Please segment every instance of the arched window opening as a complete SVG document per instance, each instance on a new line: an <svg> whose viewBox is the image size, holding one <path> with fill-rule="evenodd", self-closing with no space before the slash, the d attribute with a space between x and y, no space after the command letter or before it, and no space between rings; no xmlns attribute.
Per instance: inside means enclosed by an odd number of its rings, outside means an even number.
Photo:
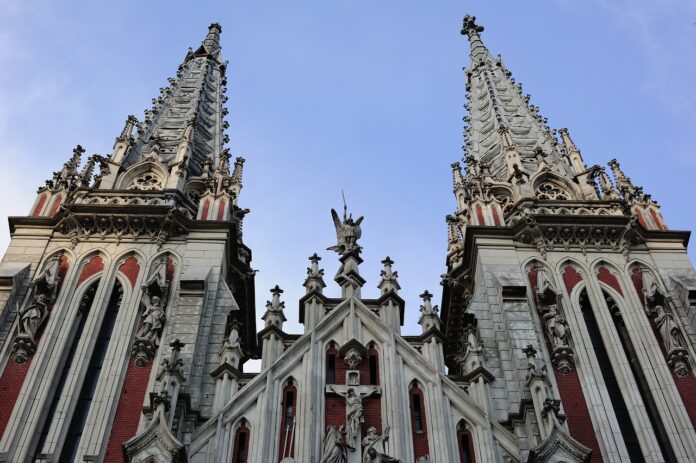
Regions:
<svg viewBox="0 0 696 463"><path fill-rule="evenodd" d="M460 457L460 463L474 463L476 462L471 433L465 426L464 422L460 422L457 428L457 440Z"/></svg>
<svg viewBox="0 0 696 463"><path fill-rule="evenodd" d="M297 398L297 389L292 380L289 380L283 391L282 414L280 436L280 450L279 448L280 461L288 457L294 458L294 442L296 426Z"/></svg>
<svg viewBox="0 0 696 463"><path fill-rule="evenodd" d="M646 377L642 369L634 346L624 322L622 314L616 301L604 290L603 295L612 316L613 321L620 338L621 345L628 359L631 370L636 381L641 398L646 408L647 413L652 426L656 433L657 440L663 455L667 461L675 461L676 457L672 450L656 404L651 393Z"/></svg>
<svg viewBox="0 0 696 463"><path fill-rule="evenodd" d="M76 407L70 422L64 446L61 452L59 461L71 462L75 459L78 447L85 425L103 365L106 353L110 342L118 312L123 296L123 289L118 280L114 286L104 316L88 366L79 395Z"/></svg>
<svg viewBox="0 0 696 463"><path fill-rule="evenodd" d="M82 336L88 314L93 304L95 295L99 284L99 279L87 288L79 302L79 309L77 313L77 327L72 339L56 388L49 409L47 416L41 431L34 456L35 461L39 457L49 432L61 396L70 370L75 356L76 350Z"/></svg>
<svg viewBox="0 0 696 463"><path fill-rule="evenodd" d="M411 385L409 392L410 409L411 417L412 437L414 452L414 460L429 454L429 448L426 421L424 410L424 399L423 392L415 380Z"/></svg>
<svg viewBox="0 0 696 463"><path fill-rule="evenodd" d="M245 421L242 422L236 432L232 463L249 463L248 457L250 442L250 430Z"/></svg>
<svg viewBox="0 0 696 463"><path fill-rule="evenodd" d="M635 429L632 422L621 390L613 368L596 319L586 289L582 289L579 300L581 310L600 369L606 385L607 391L625 443L632 462L645 462L640 446Z"/></svg>
<svg viewBox="0 0 696 463"><path fill-rule="evenodd" d="M376 385L379 383L378 376L378 358L376 353L368 355L369 367L369 385Z"/></svg>

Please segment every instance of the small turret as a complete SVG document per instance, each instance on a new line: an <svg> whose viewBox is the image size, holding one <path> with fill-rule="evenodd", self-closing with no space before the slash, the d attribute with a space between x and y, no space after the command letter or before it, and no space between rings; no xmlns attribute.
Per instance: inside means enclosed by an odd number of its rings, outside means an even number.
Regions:
<svg viewBox="0 0 696 463"><path fill-rule="evenodd" d="M280 296L284 291L277 285L270 290L272 298L266 305L266 311L262 318L265 323L265 328L258 334L262 344L262 370L268 367L284 352L284 342L285 334L282 329L283 323L287 320L284 314L285 303L280 300Z"/></svg>

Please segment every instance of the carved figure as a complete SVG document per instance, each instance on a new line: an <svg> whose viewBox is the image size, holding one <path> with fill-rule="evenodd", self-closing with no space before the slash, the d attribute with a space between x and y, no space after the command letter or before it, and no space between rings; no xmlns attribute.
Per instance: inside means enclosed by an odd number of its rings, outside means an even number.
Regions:
<svg viewBox="0 0 696 463"><path fill-rule="evenodd" d="M356 393L355 389L349 388L346 393L338 392L332 385L331 390L338 395L346 399L347 413L346 421L347 431L346 430L348 446L352 448L355 439L359 437L360 425L364 422L363 409L363 399L373 394L376 391L372 390L364 393Z"/></svg>
<svg viewBox="0 0 696 463"><path fill-rule="evenodd" d="M361 248L357 243L357 241L361 236L361 231L360 224L365 217L362 216L356 220L352 219L352 215L348 216L344 207L343 221L340 220L338 214L335 209L331 209L331 212L337 236L337 244L326 249L334 251L342 255L354 251L360 252Z"/></svg>
<svg viewBox="0 0 696 463"><path fill-rule="evenodd" d="M363 463L380 463L384 462L389 463L400 463L399 459L387 455L385 445L389 438L389 426L386 427L383 435L378 435L376 429L373 427L368 428L366 435L362 442L363 448Z"/></svg>
<svg viewBox="0 0 696 463"><path fill-rule="evenodd" d="M657 282L651 272L648 269L644 268L641 271L641 277L643 288L643 292L645 297L648 302L653 302L656 294L660 294L660 291Z"/></svg>
<svg viewBox="0 0 696 463"><path fill-rule="evenodd" d="M154 284L162 290L166 287L166 264L167 262L166 257L162 257L154 264L152 268L149 276L145 282L144 281L143 287L148 288Z"/></svg>
<svg viewBox="0 0 696 463"><path fill-rule="evenodd" d="M568 346L568 333L567 322L559 315L556 304L552 304L549 308L549 310L544 316L546 323L547 332L554 348L554 349L563 346Z"/></svg>
<svg viewBox="0 0 696 463"><path fill-rule="evenodd" d="M542 297L549 291L555 294L559 294L559 292L552 281L548 275L544 266L537 264L537 296Z"/></svg>
<svg viewBox="0 0 696 463"><path fill-rule="evenodd" d="M146 293L143 297L143 302L145 306L145 309L143 313L143 323L137 335L138 338L145 338L154 341L159 334L165 319L165 314L161 298L157 296L153 296L150 298Z"/></svg>
<svg viewBox="0 0 696 463"><path fill-rule="evenodd" d="M31 336L32 340L35 336L37 330L43 320L47 310L47 299L45 295L41 293L37 293L30 303L21 313L18 329L20 334Z"/></svg>
<svg viewBox="0 0 696 463"><path fill-rule="evenodd" d="M656 305L656 314L655 322L663 341L665 348L668 353L675 349L683 347L681 340L681 333L679 328L676 324L671 314L667 313L661 305Z"/></svg>
<svg viewBox="0 0 696 463"><path fill-rule="evenodd" d="M337 429L336 427L331 426L327 428L326 435L323 442L320 463L346 463L347 459L346 450L343 441L343 436L345 433L343 426Z"/></svg>

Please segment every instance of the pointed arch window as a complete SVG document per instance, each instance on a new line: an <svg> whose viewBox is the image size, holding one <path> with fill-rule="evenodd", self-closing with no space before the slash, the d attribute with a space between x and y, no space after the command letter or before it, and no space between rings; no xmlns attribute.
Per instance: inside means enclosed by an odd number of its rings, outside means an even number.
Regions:
<svg viewBox="0 0 696 463"><path fill-rule="evenodd" d="M38 459L49 432L59 402L62 395L69 372L73 363L77 347L82 337L86 322L87 316L93 304L96 293L100 280L97 280L88 287L84 292L79 303L80 307L77 313L77 327L74 334L58 381L46 418L39 436L34 459Z"/></svg>
<svg viewBox="0 0 696 463"><path fill-rule="evenodd" d="M279 450L280 461L288 457L294 458L294 443L296 426L297 398L297 390L291 378L288 382L283 391L283 396L281 409L282 415L281 422Z"/></svg>
<svg viewBox="0 0 696 463"><path fill-rule="evenodd" d="M460 458L460 463L476 463L475 455L471 433L464 422L461 420L457 427L457 441Z"/></svg>
<svg viewBox="0 0 696 463"><path fill-rule="evenodd" d="M379 358L378 351L372 345L368 350L368 377L370 385L379 385Z"/></svg>
<svg viewBox="0 0 696 463"><path fill-rule="evenodd" d="M429 449L428 438L424 405L424 394L418 383L414 381L411 385L409 392L409 397L411 417L412 437L414 452L414 460L429 454Z"/></svg>
<svg viewBox="0 0 696 463"><path fill-rule="evenodd" d="M248 457L250 444L250 429L246 422L243 419L235 434L234 447L232 462L235 463L249 463Z"/></svg>

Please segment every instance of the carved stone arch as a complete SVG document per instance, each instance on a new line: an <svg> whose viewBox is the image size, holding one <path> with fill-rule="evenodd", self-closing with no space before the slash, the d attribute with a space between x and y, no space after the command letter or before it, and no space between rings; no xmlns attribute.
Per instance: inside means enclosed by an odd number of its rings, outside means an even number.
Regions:
<svg viewBox="0 0 696 463"><path fill-rule="evenodd" d="M148 457L141 462L143 463L161 463L159 459L155 456L150 456Z"/></svg>
<svg viewBox="0 0 696 463"><path fill-rule="evenodd" d="M167 176L167 170L158 162L151 160L146 160L132 166L123 174L118 184L118 189L125 190L157 190L163 188L166 182Z"/></svg>
<svg viewBox="0 0 696 463"><path fill-rule="evenodd" d="M198 206L200 198L206 191L206 185L203 181L197 180L193 180L188 182L185 189L184 194L194 205Z"/></svg>
<svg viewBox="0 0 696 463"><path fill-rule="evenodd" d="M462 417L457 423L456 427L457 445L460 461L477 461L476 458L474 432L474 427Z"/></svg>
<svg viewBox="0 0 696 463"><path fill-rule="evenodd" d="M514 204L514 197L512 192L509 188L501 186L494 186L490 188L490 197L494 199L499 205L505 216L512 208Z"/></svg>
<svg viewBox="0 0 696 463"><path fill-rule="evenodd" d="M570 182L566 179L550 171L542 171L531 179L533 190L536 197L541 200L572 200L581 198L577 188Z"/></svg>

